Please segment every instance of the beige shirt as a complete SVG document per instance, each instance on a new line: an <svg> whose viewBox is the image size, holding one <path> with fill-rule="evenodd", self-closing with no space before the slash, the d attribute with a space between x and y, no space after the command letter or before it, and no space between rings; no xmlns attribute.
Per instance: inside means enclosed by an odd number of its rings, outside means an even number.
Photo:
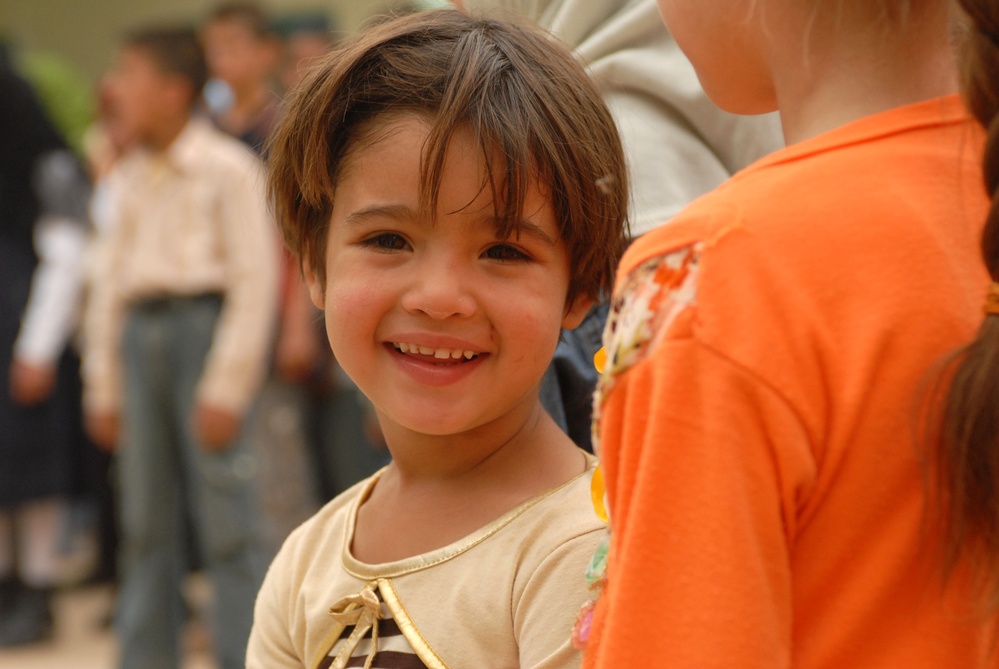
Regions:
<svg viewBox="0 0 999 669"><path fill-rule="evenodd" d="M332 501L290 536L271 566L257 600L247 659L248 669L342 666L352 656L357 667L375 650L373 667L420 666L460 669L548 669L578 667L582 657L571 645L572 628L580 608L591 597L584 574L606 529L594 512L589 491L594 462L589 458L589 470L564 485L532 499L460 541L429 553L382 565L363 564L351 556L350 548L358 508L379 480L379 474L361 482ZM378 642L372 638L377 616ZM342 652L339 666L333 659Z"/></svg>
<svg viewBox="0 0 999 669"><path fill-rule="evenodd" d="M95 251L91 297L84 323L84 362L85 402L89 409L119 410L121 399L121 375L118 351L124 316L130 304L149 298L218 292L224 294L224 304L197 392L198 400L241 413L249 404L263 376L273 323L276 297L277 241L266 204L263 165L246 147L200 120L192 120L165 152L138 151L121 161L107 205L110 218Z"/></svg>

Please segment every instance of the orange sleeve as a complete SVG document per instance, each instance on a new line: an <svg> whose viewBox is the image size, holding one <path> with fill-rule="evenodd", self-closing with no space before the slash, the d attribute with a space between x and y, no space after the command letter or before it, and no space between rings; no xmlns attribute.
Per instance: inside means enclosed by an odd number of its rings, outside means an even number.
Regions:
<svg viewBox="0 0 999 669"><path fill-rule="evenodd" d="M774 669L791 666L792 610L790 555L798 497L815 471L805 432L788 403L762 381L691 336L692 308L674 321L667 336L644 359L620 375L603 405L601 430L603 465L606 470L612 539L606 585L599 600L584 666L591 668L637 667Z"/></svg>

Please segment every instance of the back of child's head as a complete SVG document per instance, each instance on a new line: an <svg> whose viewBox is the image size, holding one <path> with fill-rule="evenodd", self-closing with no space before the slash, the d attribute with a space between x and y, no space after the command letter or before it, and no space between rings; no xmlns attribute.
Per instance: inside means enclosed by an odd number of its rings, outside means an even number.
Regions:
<svg viewBox="0 0 999 669"><path fill-rule="evenodd" d="M536 180L550 199L571 263L569 297L584 295L596 298L609 289L626 233L627 183L625 164L615 125L595 86L567 50L534 29L510 23L472 18L456 10L436 10L398 18L369 29L331 54L295 92L270 148L270 185L285 240L325 285L324 256L336 185L353 151L362 151L385 120L412 113L426 120L430 129L424 151L421 173L421 208L434 213L448 142L458 128L469 128L483 152L488 172L484 187L492 190L499 235L516 234L527 189Z"/></svg>
<svg viewBox="0 0 999 669"><path fill-rule="evenodd" d="M207 67L202 47L193 30L184 28L143 28L128 34L123 41L123 47L139 51L146 55L158 70L164 74L178 76L190 85L192 103L197 99L207 79Z"/></svg>

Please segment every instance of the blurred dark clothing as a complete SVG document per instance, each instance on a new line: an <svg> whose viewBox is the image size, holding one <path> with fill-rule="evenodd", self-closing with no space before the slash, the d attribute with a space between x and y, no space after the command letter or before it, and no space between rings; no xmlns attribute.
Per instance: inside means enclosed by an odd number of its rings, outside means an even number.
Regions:
<svg viewBox="0 0 999 669"><path fill-rule="evenodd" d="M84 441L80 413L79 359L68 351L57 361L58 375L53 395L33 407L22 407L12 400L9 383L14 345L30 295L32 277L38 264L34 243L35 226L46 214L84 222L87 190L82 170L69 156L66 145L52 125L29 84L13 72L7 60L0 58L0 165L0 509L30 500L72 492L74 468Z"/></svg>

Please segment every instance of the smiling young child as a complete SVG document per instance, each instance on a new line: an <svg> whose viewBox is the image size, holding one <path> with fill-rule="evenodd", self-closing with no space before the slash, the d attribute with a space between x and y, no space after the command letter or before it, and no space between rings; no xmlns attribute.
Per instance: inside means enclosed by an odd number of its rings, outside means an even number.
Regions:
<svg viewBox="0 0 999 669"><path fill-rule="evenodd" d="M593 461L564 435L539 404L539 387L561 331L579 324L594 299L607 289L625 233L627 189L624 162L614 123L586 74L565 50L531 29L443 10L410 16L379 26L332 55L297 93L271 147L271 188L287 243L300 256L313 301L325 310L328 335L336 358L376 408L393 460L385 469L335 499L291 536L274 562L258 598L248 655L249 667L308 666L577 667L581 659L569 644L573 620L588 594L582 574L603 532L589 501Z"/></svg>

